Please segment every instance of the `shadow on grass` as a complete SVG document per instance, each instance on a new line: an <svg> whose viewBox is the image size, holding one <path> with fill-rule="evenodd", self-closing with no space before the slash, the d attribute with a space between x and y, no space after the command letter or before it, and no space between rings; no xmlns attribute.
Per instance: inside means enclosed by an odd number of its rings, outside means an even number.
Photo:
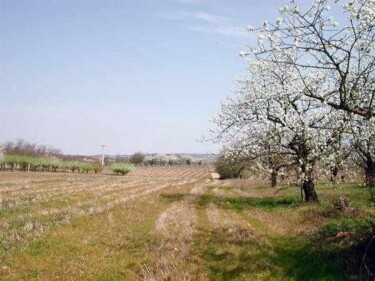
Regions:
<svg viewBox="0 0 375 281"><path fill-rule="evenodd" d="M192 195L186 193L182 193L164 194L162 193L159 197L167 202L172 203L176 201L181 201L187 198Z"/></svg>
<svg viewBox="0 0 375 281"><path fill-rule="evenodd" d="M281 234L276 236L271 233L261 233L249 239L233 237L233 229L212 229L208 226L203 226L199 229L195 247L196 254L204 260L209 273L209 277L213 280L320 280L374 280L363 270L362 257L366 250L367 240L359 237L348 237L350 243L343 243L343 240L331 240L336 235L322 236L322 231L314 231L314 234L286 235ZM173 202L187 199L202 211L211 204L224 209L231 209L236 211L261 209L268 210L295 208L301 205L298 197L222 197L210 194L200 195L194 195L187 193L177 194L163 194L162 199ZM371 273L375 267L375 248L368 252L367 265L371 267ZM303 212L302 216L306 219L311 215L311 211ZM313 218L326 217L318 212ZM363 237L369 237L367 232ZM355 228L360 228L361 224Z"/></svg>
<svg viewBox="0 0 375 281"><path fill-rule="evenodd" d="M212 204L222 208L238 210L239 211L250 208L272 209L275 208L290 208L299 206L300 202L298 198L294 197L285 197L281 198L275 197L264 197L260 198L252 197L223 197L212 195L196 195L181 193L176 194L162 194L160 197L168 202L180 201L188 198L192 199L191 201L195 203L197 206L202 208Z"/></svg>
<svg viewBox="0 0 375 281"><path fill-rule="evenodd" d="M223 237L222 233L210 232L209 237L206 241L206 249L203 254L207 264L210 276L214 280L250 280L254 279L261 280L347 280L343 267L330 253L320 250L315 250L310 243L303 242L303 237L294 237L276 238L265 243L255 239L245 241L241 240L236 241L228 237Z"/></svg>
<svg viewBox="0 0 375 281"><path fill-rule="evenodd" d="M253 207L265 209L280 208L287 208L294 207L298 206L299 202L298 198L290 197L279 198L271 197L264 197L260 198L250 197L232 197L226 198L209 195L202 195L197 202L198 206L204 207L210 204L214 204L220 207L238 210L241 210L249 208L255 208Z"/></svg>
<svg viewBox="0 0 375 281"><path fill-rule="evenodd" d="M209 273L212 280L320 280L325 281L332 280L373 280L375 269L375 244L370 244L372 235L368 230L355 236L346 238L350 240L333 240L329 237L323 238L320 233L293 235L275 235L264 233L249 237L243 236L239 238L232 236L233 230L217 228L213 230L205 226L199 229L199 241L203 241L199 246L201 256L206 262ZM363 263L363 257L367 250L366 268Z"/></svg>

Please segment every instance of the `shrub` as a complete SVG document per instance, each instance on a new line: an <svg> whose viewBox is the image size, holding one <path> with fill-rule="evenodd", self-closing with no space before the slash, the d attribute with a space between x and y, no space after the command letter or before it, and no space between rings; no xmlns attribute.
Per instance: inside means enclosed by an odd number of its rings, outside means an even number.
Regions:
<svg viewBox="0 0 375 281"><path fill-rule="evenodd" d="M115 173L124 175L128 173L132 170L133 170L134 166L134 165L128 162L115 162L110 165L110 169Z"/></svg>
<svg viewBox="0 0 375 281"><path fill-rule="evenodd" d="M99 164L92 164L92 168L95 174L101 172L102 172L103 169L102 168Z"/></svg>
<svg viewBox="0 0 375 281"><path fill-rule="evenodd" d="M43 169L44 170L52 168L52 159L47 157L41 157L43 158L39 158L39 167L42 167Z"/></svg>
<svg viewBox="0 0 375 281"><path fill-rule="evenodd" d="M12 165L10 166L17 164L18 162L18 156L16 155L6 155L4 161L5 164L8 165Z"/></svg>
<svg viewBox="0 0 375 281"><path fill-rule="evenodd" d="M67 169L72 171L73 172L77 171L77 170L79 171L80 166L80 162L76 161L69 161L66 163L66 167Z"/></svg>

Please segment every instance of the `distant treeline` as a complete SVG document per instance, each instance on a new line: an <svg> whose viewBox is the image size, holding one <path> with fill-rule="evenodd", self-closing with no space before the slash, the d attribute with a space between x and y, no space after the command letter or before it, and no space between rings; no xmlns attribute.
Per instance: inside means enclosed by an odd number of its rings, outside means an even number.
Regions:
<svg viewBox="0 0 375 281"><path fill-rule="evenodd" d="M124 161L128 161L134 165L145 166L173 166L194 165L205 165L209 164L209 159L201 159L195 158L189 155L177 154L145 154L141 152L136 152L134 155L128 156L123 157L119 156L113 159L112 161L119 162Z"/></svg>
<svg viewBox="0 0 375 281"><path fill-rule="evenodd" d="M61 156L61 152L59 149L52 147L48 145L40 145L33 143L28 142L21 139L14 142L10 141L3 144L3 150L4 154L9 155L16 155L39 156Z"/></svg>
<svg viewBox="0 0 375 281"><path fill-rule="evenodd" d="M102 170L100 163L100 156L68 155L64 155L61 150L48 145L42 145L29 142L22 139L15 141L9 141L2 144L0 148L0 166L1 170L41 171L70 172L98 172ZM124 157L119 156L115 158L109 157L105 157L105 166L113 166L112 164L120 162L129 162L134 165L139 166L170 166L193 165L204 165L209 164L209 160L196 158L189 155L177 154L145 154L141 152L137 152L130 156Z"/></svg>
<svg viewBox="0 0 375 281"><path fill-rule="evenodd" d="M75 161L84 161L91 157L89 157L82 155L66 155L62 153L60 149L53 147L49 145L41 145L34 143L28 142L22 139L15 141L9 141L2 144L2 152L6 155L14 155L46 157L57 157L64 160ZM93 160L93 158L90 159Z"/></svg>

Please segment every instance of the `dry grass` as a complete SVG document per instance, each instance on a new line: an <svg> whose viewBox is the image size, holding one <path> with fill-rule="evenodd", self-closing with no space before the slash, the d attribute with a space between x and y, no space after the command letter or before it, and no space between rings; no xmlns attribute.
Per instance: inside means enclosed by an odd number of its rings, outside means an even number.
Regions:
<svg viewBox="0 0 375 281"><path fill-rule="evenodd" d="M155 229L152 234L153 242L149 249L153 262L143 266L142 273L143 280L197 280L198 272L196 265L194 265L190 251L190 245L193 241L193 237L196 232L197 217L193 208L184 202L174 204L160 215L155 224Z"/></svg>
<svg viewBox="0 0 375 281"><path fill-rule="evenodd" d="M185 174L170 176L167 168L164 175L160 169L156 178L149 175L144 177L128 176L34 173L0 173L0 279L15 280L310 280L345 280L351 278L359 278L355 261L355 249L362 249L359 236L367 225L363 222L375 217L367 191L351 185L330 186L322 185L317 189L322 202L318 204L304 204L299 202L299 189L292 187L272 189L259 182L240 180L218 181L191 177ZM354 210L349 213L336 212L332 205L340 195L349 198ZM343 238L337 231L351 233Z"/></svg>
<svg viewBox="0 0 375 281"><path fill-rule="evenodd" d="M84 247L89 249L82 250L85 258L92 259L90 250L97 248L127 250L132 247L127 241L130 235L152 241L145 247L136 252L143 253L142 258L137 260L138 265L136 270L128 270L125 274L122 269L116 271L119 275L129 278L128 274L137 279L142 277L146 278L147 272L151 267L156 266L156 276L173 276L177 273L185 280L191 279L192 271L197 271L192 267L184 273L186 260L190 258L189 247L195 230L196 218L194 208L188 204L192 198L187 198L186 202L174 204L160 215L159 220L151 216L166 205L157 198L161 192L191 191L192 187L203 188L193 179L150 178L118 177L102 175L88 177L83 175L61 175L39 174L35 173L29 174L22 173L16 174L5 173L1 191L4 195L3 206L7 207L2 220L3 254L4 263L8 264L3 274L10 278L21 276L46 280L60 278L55 272L49 272L44 265L46 259L46 255L39 255L40 247L45 245L50 238L53 252L48 254L52 256L56 255L61 263L60 255L63 256L60 238L54 237L58 232L63 238L62 244L68 248L73 244L80 248ZM85 266L79 261L79 267L67 257L66 266L66 274L56 270L63 276L81 276L80 272L94 276L99 273L98 269L87 264ZM143 228L144 221L149 219L152 224L156 220L154 230L150 229L141 235L138 233L126 234L127 229L138 225ZM123 222L115 220L126 208L127 224L121 232L117 229ZM113 227L119 232L110 242L105 239L108 235L107 231ZM138 202L146 202L154 212L142 212ZM104 221L96 226L92 225L91 231L85 224L95 224L94 220ZM78 231L73 231L71 225L79 224ZM57 266L52 260L47 263L53 268ZM31 256L22 252L31 248ZM55 202L52 209L51 202ZM96 260L101 253L97 253ZM154 259L148 263L144 261ZM22 265L17 262L23 260ZM105 268L106 263L102 262Z"/></svg>
<svg viewBox="0 0 375 281"><path fill-rule="evenodd" d="M232 211L225 210L221 210L214 206L215 205L211 205L206 209L207 215L208 221L209 221L214 231L220 232L222 236L228 236L239 241L245 241L253 238L254 230L252 226L246 221L242 219L239 215Z"/></svg>

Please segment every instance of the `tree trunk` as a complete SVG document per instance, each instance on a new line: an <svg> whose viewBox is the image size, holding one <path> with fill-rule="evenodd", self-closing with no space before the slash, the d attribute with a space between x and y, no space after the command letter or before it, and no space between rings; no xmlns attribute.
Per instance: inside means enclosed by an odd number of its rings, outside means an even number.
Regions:
<svg viewBox="0 0 375 281"><path fill-rule="evenodd" d="M316 192L315 189L314 183L312 179L308 179L308 178L303 181L302 187L304 194L304 198L306 202L311 202L318 201L318 197Z"/></svg>
<svg viewBox="0 0 375 281"><path fill-rule="evenodd" d="M278 171L274 169L273 169L271 173L271 185L274 189L277 185L277 179Z"/></svg>
<svg viewBox="0 0 375 281"><path fill-rule="evenodd" d="M337 178L338 172L339 170L337 166L333 166L332 168L331 166L331 177L330 181L333 183L336 183L337 182Z"/></svg>
<svg viewBox="0 0 375 281"><path fill-rule="evenodd" d="M366 162L365 176L366 186L373 188L375 188L375 163L372 159L368 159Z"/></svg>

